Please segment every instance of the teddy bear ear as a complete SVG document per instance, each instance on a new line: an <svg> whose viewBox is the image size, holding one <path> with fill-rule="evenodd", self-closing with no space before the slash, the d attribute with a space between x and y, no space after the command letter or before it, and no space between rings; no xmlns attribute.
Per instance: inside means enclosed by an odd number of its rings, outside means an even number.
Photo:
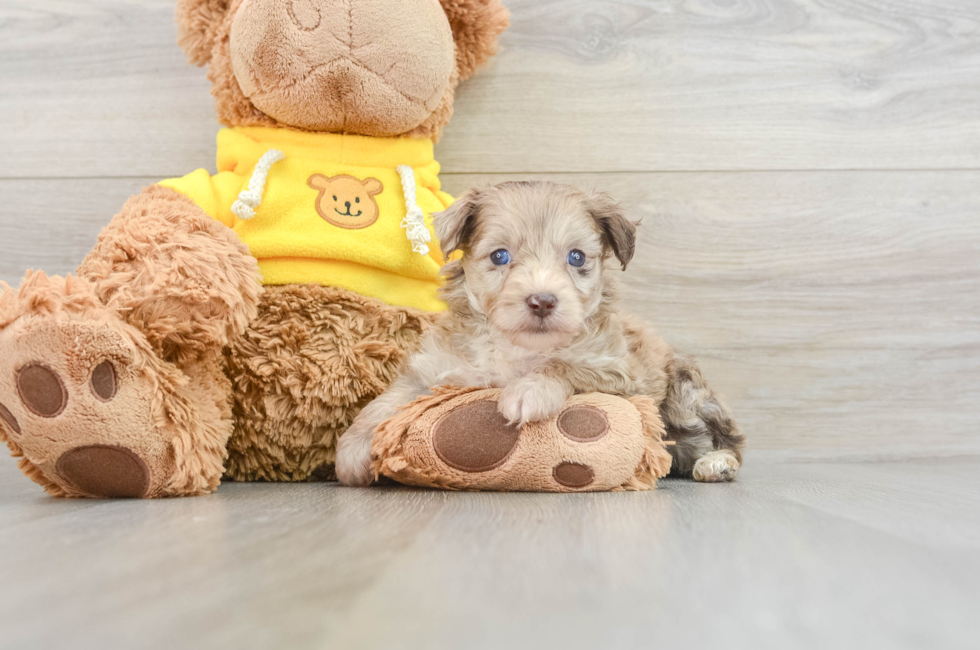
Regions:
<svg viewBox="0 0 980 650"><path fill-rule="evenodd" d="M178 26L178 44L184 51L190 63L200 66L206 64L211 58L213 49L217 39L217 32L228 10L230 0L177 0L176 19Z"/></svg>
<svg viewBox="0 0 980 650"><path fill-rule="evenodd" d="M310 188L318 190L325 190L329 185L329 179L325 176L321 174L314 174L308 178L307 183Z"/></svg>
<svg viewBox="0 0 980 650"><path fill-rule="evenodd" d="M383 183L374 177L365 179L362 183L367 193L372 196L380 193L384 190Z"/></svg>
<svg viewBox="0 0 980 650"><path fill-rule="evenodd" d="M477 69L496 53L499 35L509 26L510 14L499 0L439 0L449 20L456 46L456 55L460 79L464 79L475 73Z"/></svg>

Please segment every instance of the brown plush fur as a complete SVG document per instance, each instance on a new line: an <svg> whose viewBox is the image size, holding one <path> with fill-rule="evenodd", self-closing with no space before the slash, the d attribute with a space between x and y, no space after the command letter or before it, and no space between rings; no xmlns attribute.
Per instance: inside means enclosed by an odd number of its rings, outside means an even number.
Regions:
<svg viewBox="0 0 980 650"><path fill-rule="evenodd" d="M157 424L171 430L176 469L165 495L202 494L214 490L223 472L227 441L231 432L230 383L223 370L221 350L244 333L256 315L261 286L257 262L231 230L207 216L193 201L170 189L153 185L130 199L100 235L96 246L79 267L78 274L92 282L99 299L143 336L154 354L153 361L163 375L170 374L172 386L187 385L179 399L164 389L158 399L171 408Z"/></svg>
<svg viewBox="0 0 980 650"><path fill-rule="evenodd" d="M672 458L668 450L672 443L668 438L655 400L647 396L638 395L628 398L641 415L646 443L642 461L638 466L635 475L620 489L633 491L655 489L658 479L668 475L672 465Z"/></svg>
<svg viewBox="0 0 980 650"><path fill-rule="evenodd" d="M189 199L172 189L152 186L127 201L120 212L102 232L95 247L78 268L78 273L93 282L103 303L122 314L128 323L143 333L158 354L164 359L178 364L223 347L246 330L255 313L261 286L257 262L231 230L211 218Z"/></svg>
<svg viewBox="0 0 980 650"><path fill-rule="evenodd" d="M498 0L439 0L448 17L456 45L457 67L460 81L468 79L497 52L498 37L509 27L509 14Z"/></svg>
<svg viewBox="0 0 980 650"><path fill-rule="evenodd" d="M393 379L406 356L417 348L420 338L435 315L388 305L338 288L298 285L266 288L257 315L246 335L234 341L226 352L226 365L235 395L235 432L229 443L228 477L238 480L307 480L321 468L334 462L336 439L350 424L362 406L382 392Z"/></svg>
<svg viewBox="0 0 980 650"><path fill-rule="evenodd" d="M229 0L177 0L175 17L178 28L178 44L184 51L190 63L197 65L205 65L211 58L214 47L218 40L222 25L222 19L228 10Z"/></svg>

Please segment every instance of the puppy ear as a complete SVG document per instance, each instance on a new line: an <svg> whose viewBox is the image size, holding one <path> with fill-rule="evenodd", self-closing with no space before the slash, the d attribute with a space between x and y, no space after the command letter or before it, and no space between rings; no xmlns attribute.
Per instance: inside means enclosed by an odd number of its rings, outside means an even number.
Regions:
<svg viewBox="0 0 980 650"><path fill-rule="evenodd" d="M217 32L228 10L230 0L177 0L176 19L178 26L178 44L184 51L190 63L200 66L210 61L213 49L217 39Z"/></svg>
<svg viewBox="0 0 980 650"><path fill-rule="evenodd" d="M603 192L592 192L586 195L587 209L602 231L605 244L609 247L620 262L624 271L633 257L635 252L636 231L640 222L633 222L628 219L622 206L609 195Z"/></svg>
<svg viewBox="0 0 980 650"><path fill-rule="evenodd" d="M453 252L460 249L466 245L471 237L476 226L476 219L479 211L478 204L479 190L471 190L457 200L446 210L433 215L433 225L444 256L447 260Z"/></svg>
<svg viewBox="0 0 980 650"><path fill-rule="evenodd" d="M439 0L449 20L455 41L457 63L460 80L467 78L476 72L478 68L496 53L499 35L509 26L510 14L499 0Z"/></svg>

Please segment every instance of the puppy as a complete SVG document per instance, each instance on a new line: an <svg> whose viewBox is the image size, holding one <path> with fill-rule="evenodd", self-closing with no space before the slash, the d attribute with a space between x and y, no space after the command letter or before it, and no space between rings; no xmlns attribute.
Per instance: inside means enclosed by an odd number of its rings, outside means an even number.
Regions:
<svg viewBox="0 0 980 650"><path fill-rule="evenodd" d="M470 192L434 218L435 229L447 259L460 249L463 259L446 264L443 297L448 307L391 387L364 408L339 441L336 468L338 479L348 485L364 486L372 481L370 446L374 429L404 405L438 385L502 387L498 410L512 423L521 424L558 416L566 400L575 393L602 392L626 396L649 395L657 401L671 441L672 473L708 482L732 480L740 468L743 439L730 415L708 388L692 358L677 354L636 317L619 312L615 260L625 270L634 253L636 226L611 197L548 182L511 182Z"/></svg>

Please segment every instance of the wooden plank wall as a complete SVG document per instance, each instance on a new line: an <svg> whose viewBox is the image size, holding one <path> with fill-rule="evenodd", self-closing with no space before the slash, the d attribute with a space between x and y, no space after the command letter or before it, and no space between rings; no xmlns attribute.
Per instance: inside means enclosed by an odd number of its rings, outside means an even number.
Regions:
<svg viewBox="0 0 980 650"><path fill-rule="evenodd" d="M980 334L980 3L971 0L509 0L514 20L498 58L459 92L456 116L437 149L449 191L510 178L550 178L609 190L644 222L638 257L625 276L628 303L679 347L700 355L707 373L734 408L755 449L782 450L789 456L882 458L979 454ZM14 284L28 267L70 272L126 197L156 180L213 165L216 126L204 71L188 66L174 43L173 0L1 0L0 13L0 279Z"/></svg>

